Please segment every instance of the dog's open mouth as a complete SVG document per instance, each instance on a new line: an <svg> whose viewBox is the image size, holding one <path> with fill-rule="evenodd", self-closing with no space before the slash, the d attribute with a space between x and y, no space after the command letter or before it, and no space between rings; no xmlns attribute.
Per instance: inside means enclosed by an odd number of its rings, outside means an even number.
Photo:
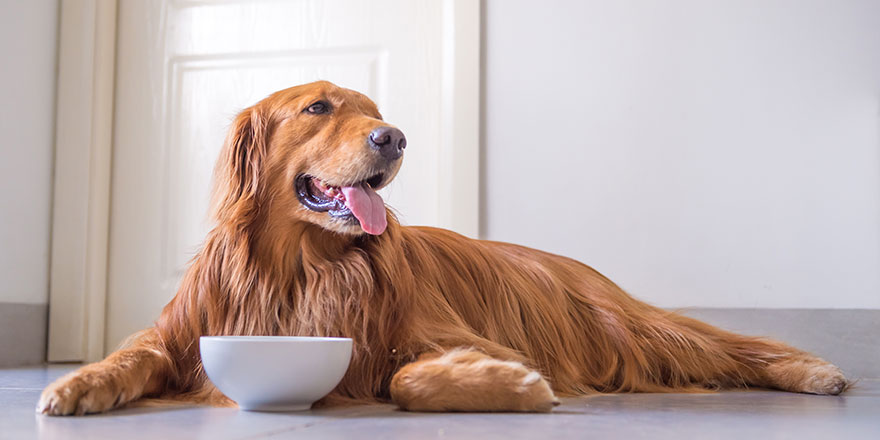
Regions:
<svg viewBox="0 0 880 440"><path fill-rule="evenodd" d="M384 173L379 173L367 179L348 185L334 186L316 177L305 174L300 175L296 178L295 185L296 193L300 203L308 209L317 212L326 212L335 219L360 223L362 229L369 234L378 235L384 231L387 226L387 221L384 201L374 188L380 187L384 180Z"/></svg>

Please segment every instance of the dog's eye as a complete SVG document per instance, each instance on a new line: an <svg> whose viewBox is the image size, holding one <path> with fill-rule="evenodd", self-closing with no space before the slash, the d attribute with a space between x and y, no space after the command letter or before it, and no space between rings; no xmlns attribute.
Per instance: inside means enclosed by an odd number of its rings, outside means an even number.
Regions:
<svg viewBox="0 0 880 440"><path fill-rule="evenodd" d="M330 109L329 104L323 101L319 101L312 104L304 110L305 112L311 114L322 114L329 113Z"/></svg>

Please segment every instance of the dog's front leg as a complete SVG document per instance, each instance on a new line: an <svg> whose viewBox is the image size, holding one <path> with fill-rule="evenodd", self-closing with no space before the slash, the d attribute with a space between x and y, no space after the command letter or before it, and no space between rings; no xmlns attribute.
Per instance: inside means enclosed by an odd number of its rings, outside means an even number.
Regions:
<svg viewBox="0 0 880 440"><path fill-rule="evenodd" d="M113 353L102 361L85 366L58 379L44 390L37 405L37 412L50 415L80 415L88 413L102 412L129 402L142 396L161 391L169 366L167 356L164 356L155 340L155 333L151 330L147 330L134 337L129 346Z"/></svg>
<svg viewBox="0 0 880 440"><path fill-rule="evenodd" d="M457 349L444 353L435 353L424 355L418 360L401 368L392 379L390 391L393 401L406 411L465 411L478 412L493 411L548 412L559 403L548 383L538 372L528 368L519 362L498 360L473 349Z"/></svg>

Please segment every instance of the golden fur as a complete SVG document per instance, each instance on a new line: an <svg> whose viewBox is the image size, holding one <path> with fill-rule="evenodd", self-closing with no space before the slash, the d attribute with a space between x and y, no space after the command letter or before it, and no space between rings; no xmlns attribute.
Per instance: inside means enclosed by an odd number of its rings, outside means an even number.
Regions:
<svg viewBox="0 0 880 440"><path fill-rule="evenodd" d="M342 336L354 338L351 366L339 386L321 403L393 401L405 409L437 411L548 411L557 401L555 395L576 395L594 392L655 392L704 390L709 388L757 386L820 394L838 394L846 388L847 381L834 365L779 342L734 334L638 301L590 267L567 258L511 244L473 240L445 230L423 227L402 227L388 211L388 228L380 235L367 235L357 226L306 209L296 198L291 183L304 172L338 185L363 180L379 171L385 172L384 186L398 170L401 162L385 163L364 142L371 130L385 124L374 104L364 96L322 81L277 92L236 117L217 165L213 212L216 223L185 276L176 296L164 309L154 327L133 336L126 346L99 363L88 365L56 381L45 390L37 409L46 414L79 414L104 411L148 395L221 405L231 404L208 380L200 363L198 344L201 335L281 335ZM302 111L322 98L334 108L330 115L315 115Z"/></svg>

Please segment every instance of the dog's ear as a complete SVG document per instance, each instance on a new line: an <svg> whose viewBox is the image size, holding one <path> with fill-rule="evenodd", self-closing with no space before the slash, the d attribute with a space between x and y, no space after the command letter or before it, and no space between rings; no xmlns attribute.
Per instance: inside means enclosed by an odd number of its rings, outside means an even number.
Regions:
<svg viewBox="0 0 880 440"><path fill-rule="evenodd" d="M267 122L261 109L255 106L244 110L235 118L220 154L215 170L215 183L213 199L213 215L215 219L246 219L256 207L255 203L261 190L261 178L263 163L267 153Z"/></svg>

